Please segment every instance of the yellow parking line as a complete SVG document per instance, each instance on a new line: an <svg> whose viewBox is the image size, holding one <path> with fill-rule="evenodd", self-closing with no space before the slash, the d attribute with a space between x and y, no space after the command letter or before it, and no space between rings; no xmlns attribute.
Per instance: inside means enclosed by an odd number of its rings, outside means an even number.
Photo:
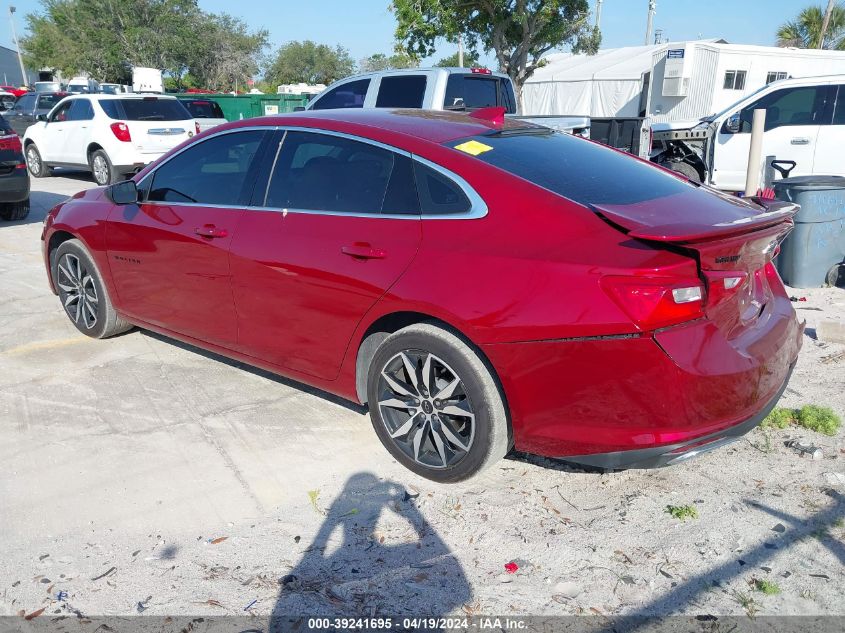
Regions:
<svg viewBox="0 0 845 633"><path fill-rule="evenodd" d="M32 342L8 349L0 353L4 355L16 355L68 346L86 342L90 339L83 337L73 337L64 339Z"/></svg>

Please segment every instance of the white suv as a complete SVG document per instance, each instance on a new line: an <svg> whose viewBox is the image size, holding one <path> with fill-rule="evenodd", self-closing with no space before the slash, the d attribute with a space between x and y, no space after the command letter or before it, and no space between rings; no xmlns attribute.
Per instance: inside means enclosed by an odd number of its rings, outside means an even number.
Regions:
<svg viewBox="0 0 845 633"><path fill-rule="evenodd" d="M183 141L199 132L199 128L186 108L175 97L156 95L112 95L99 94L72 96L63 99L45 116L40 116L39 121L27 129L23 140L25 157L29 171L35 177L49 176L52 167L83 167L91 170L98 185L108 185L125 175L136 172Z"/></svg>

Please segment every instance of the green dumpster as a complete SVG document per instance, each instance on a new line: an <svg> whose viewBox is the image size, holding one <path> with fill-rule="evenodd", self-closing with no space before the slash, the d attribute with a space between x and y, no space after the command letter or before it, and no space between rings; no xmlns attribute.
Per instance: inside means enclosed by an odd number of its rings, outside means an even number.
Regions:
<svg viewBox="0 0 845 633"><path fill-rule="evenodd" d="M233 121L262 116L293 112L297 107L306 105L309 97L305 95L275 94L252 94L246 95L208 94L201 97L218 103L227 121Z"/></svg>

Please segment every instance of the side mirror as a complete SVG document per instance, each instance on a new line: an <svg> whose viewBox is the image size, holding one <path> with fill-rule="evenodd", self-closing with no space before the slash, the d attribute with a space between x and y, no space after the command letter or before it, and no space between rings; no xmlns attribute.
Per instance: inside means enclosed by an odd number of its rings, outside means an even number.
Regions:
<svg viewBox="0 0 845 633"><path fill-rule="evenodd" d="M733 133L738 133L740 130L740 113L735 113L728 118L726 122L726 128L728 132Z"/></svg>
<svg viewBox="0 0 845 633"><path fill-rule="evenodd" d="M36 121L47 122L48 120L48 115L46 114L40 114L36 115Z"/></svg>
<svg viewBox="0 0 845 633"><path fill-rule="evenodd" d="M114 203L120 205L134 204L138 202L138 192L136 183L132 179L111 184L106 191L107 197Z"/></svg>

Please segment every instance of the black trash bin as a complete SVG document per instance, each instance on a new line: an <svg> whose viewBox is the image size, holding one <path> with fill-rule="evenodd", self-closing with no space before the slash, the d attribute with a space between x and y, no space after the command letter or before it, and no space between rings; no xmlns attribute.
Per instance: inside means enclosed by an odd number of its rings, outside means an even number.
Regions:
<svg viewBox="0 0 845 633"><path fill-rule="evenodd" d="M776 199L799 203L802 207L795 217L795 228L782 244L780 254L777 259L777 267L785 283L790 286L798 288L820 287L836 279L838 268L845 260L845 177L820 175L787 178L773 182Z"/></svg>

